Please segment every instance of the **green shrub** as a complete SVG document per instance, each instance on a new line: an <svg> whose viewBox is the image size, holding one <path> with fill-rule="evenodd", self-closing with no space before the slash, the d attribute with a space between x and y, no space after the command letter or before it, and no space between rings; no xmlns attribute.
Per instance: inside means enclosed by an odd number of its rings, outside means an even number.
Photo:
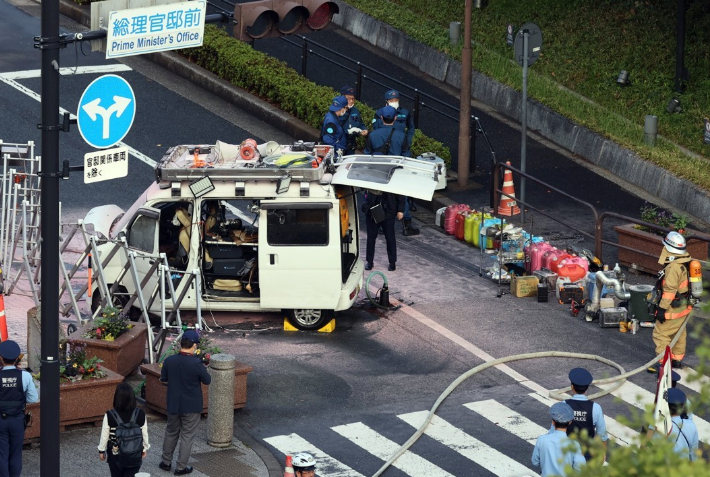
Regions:
<svg viewBox="0 0 710 477"><path fill-rule="evenodd" d="M320 129L326 112L333 98L340 93L331 88L319 85L303 77L285 63L253 49L249 44L234 39L215 26L206 25L203 47L191 48L177 51L192 62L213 73L222 79L242 88L305 122L315 128ZM414 156L427 152L433 152L445 160L447 167L450 167L451 155L449 148L417 131L411 147ZM370 123L376 111L362 103L357 103L366 124Z"/></svg>

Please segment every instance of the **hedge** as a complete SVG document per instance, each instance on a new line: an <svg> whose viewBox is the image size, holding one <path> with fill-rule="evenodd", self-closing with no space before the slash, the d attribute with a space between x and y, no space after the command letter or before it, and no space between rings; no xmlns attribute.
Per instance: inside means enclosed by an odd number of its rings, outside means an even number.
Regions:
<svg viewBox="0 0 710 477"><path fill-rule="evenodd" d="M334 97L340 93L331 88L319 85L302 76L283 62L253 49L250 45L235 39L222 30L212 25L206 25L203 46L199 48L193 48L178 50L180 54L192 62L213 73L220 78L242 88L301 120L315 128L320 129L324 116ZM445 161L450 168L451 156L449 148L416 130L411 149L414 156L427 152L434 152ZM358 107L366 124L370 123L375 111L365 104L357 102Z"/></svg>

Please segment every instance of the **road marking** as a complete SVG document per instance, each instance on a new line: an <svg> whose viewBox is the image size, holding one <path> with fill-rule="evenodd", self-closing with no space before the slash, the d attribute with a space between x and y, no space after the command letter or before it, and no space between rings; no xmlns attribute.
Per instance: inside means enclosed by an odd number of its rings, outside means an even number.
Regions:
<svg viewBox="0 0 710 477"><path fill-rule="evenodd" d="M434 416L425 430L425 434L444 445L449 447L480 466L500 477L518 477L522 475L538 475L513 459L473 437L439 417ZM398 415L399 418L418 429L424 422L429 412L424 411ZM417 475L429 475L422 472Z"/></svg>
<svg viewBox="0 0 710 477"><path fill-rule="evenodd" d="M680 384L693 390L698 393L702 393L702 386L710 386L710 378L695 371L690 368L683 368L681 369L675 369L675 371L681 376L682 380ZM690 378L695 380L693 382L689 382Z"/></svg>
<svg viewBox="0 0 710 477"><path fill-rule="evenodd" d="M523 416L519 413L494 400L486 400L464 404L464 406L492 422L494 424L526 441L534 446L539 436L548 432L548 430Z"/></svg>
<svg viewBox="0 0 710 477"><path fill-rule="evenodd" d="M0 81L14 88L22 93L39 102L41 102L41 95L19 83L10 77L14 73L4 73L0 75ZM127 147L130 154L151 167L156 167L157 162L146 155L142 153L123 142L118 142L115 147ZM60 107L60 113L63 114L68 111ZM70 113L72 118L76 119L75 113Z"/></svg>
<svg viewBox="0 0 710 477"><path fill-rule="evenodd" d="M325 477L364 477L363 475L325 453L307 441L296 434L271 437L264 440L285 455L292 455L299 452L307 452L313 455L318 463L317 469L318 475Z"/></svg>
<svg viewBox="0 0 710 477"><path fill-rule="evenodd" d="M69 76L75 74L99 74L132 71L130 67L120 63L115 64L90 66L81 66L76 68L72 67L68 67L60 68L59 73L63 76ZM21 79L41 78L41 69L36 69L34 70L29 70L10 72L0 74L4 78L16 80Z"/></svg>
<svg viewBox="0 0 710 477"><path fill-rule="evenodd" d="M371 454L385 461L386 461L400 449L400 444L394 442L378 433L362 423L358 422L356 423L338 426L330 428L351 441ZM405 451L392 465L409 475L418 477L426 475L428 477L454 477L448 472L425 459L409 451Z"/></svg>

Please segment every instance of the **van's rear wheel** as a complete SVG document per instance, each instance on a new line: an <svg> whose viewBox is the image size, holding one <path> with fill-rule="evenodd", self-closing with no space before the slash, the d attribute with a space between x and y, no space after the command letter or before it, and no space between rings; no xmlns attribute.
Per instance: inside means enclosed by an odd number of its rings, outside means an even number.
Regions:
<svg viewBox="0 0 710 477"><path fill-rule="evenodd" d="M125 287L119 286L116 291L117 292L113 297L111 305L117 308L123 309L129 300L127 289ZM97 290L92 293L92 299L91 310L93 314L101 305L101 293ZM132 306L128 313L128 316L131 321L138 321L141 316L141 312L136 306ZM112 286L110 283L108 286L109 290Z"/></svg>
<svg viewBox="0 0 710 477"><path fill-rule="evenodd" d="M301 330L316 330L321 328L327 324L333 317L333 310L311 309L296 309L294 310L285 310L289 322L295 327Z"/></svg>

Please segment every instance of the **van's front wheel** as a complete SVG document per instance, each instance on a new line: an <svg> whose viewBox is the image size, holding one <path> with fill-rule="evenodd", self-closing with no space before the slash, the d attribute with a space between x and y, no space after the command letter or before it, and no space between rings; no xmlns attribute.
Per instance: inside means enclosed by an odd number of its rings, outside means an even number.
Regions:
<svg viewBox="0 0 710 477"><path fill-rule="evenodd" d="M290 310L284 310L290 323L295 327L301 330L316 330L321 328L327 324L333 317L333 310L311 309L292 309Z"/></svg>

